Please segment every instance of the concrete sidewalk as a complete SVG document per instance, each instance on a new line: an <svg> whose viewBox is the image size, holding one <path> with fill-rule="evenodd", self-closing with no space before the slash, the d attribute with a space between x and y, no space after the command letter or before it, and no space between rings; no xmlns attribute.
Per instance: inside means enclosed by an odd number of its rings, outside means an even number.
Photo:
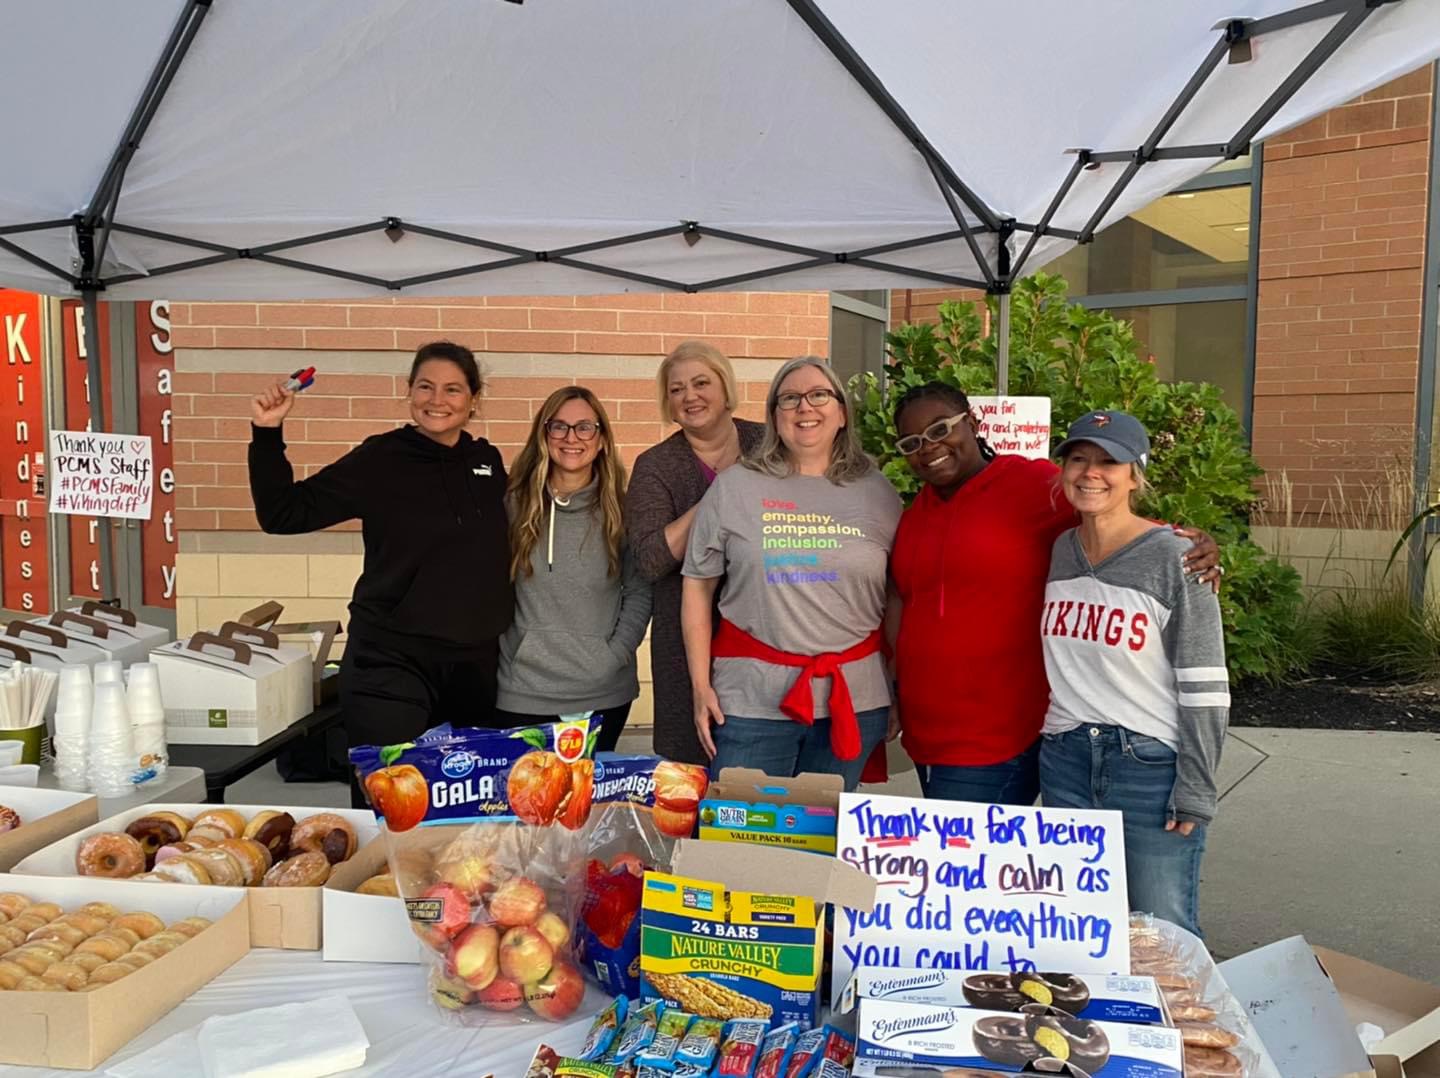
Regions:
<svg viewBox="0 0 1440 1078"><path fill-rule="evenodd" d="M1440 734L1347 732L1247 728L1231 732L1222 759L1220 812L1210 832L1203 872L1201 919L1211 948L1220 959L1292 935L1390 967L1425 981L1440 983L1440 811L1436 795L1440 769ZM338 784L283 784L271 764L228 790L231 804L348 805L348 790ZM917 775L912 769L896 772L887 785L866 790L919 797ZM648 752L648 729L628 730L619 747L622 752Z"/></svg>

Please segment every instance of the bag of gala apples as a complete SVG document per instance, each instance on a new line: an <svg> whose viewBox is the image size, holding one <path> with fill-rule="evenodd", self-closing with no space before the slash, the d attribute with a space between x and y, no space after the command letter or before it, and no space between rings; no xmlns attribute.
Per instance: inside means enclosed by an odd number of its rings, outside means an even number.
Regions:
<svg viewBox="0 0 1440 1078"><path fill-rule="evenodd" d="M663 760L656 757L600 753L594 759L594 803L588 835L585 888L578 931L580 961L610 995L638 997L642 878L645 871L670 871L675 840L692 836L697 820L698 806L708 787L708 775L703 767Z"/></svg>
<svg viewBox="0 0 1440 1078"><path fill-rule="evenodd" d="M575 958L575 930L583 891L586 833L593 798L593 748L597 733L586 721L510 730L436 728L409 744L352 748L349 756L383 826L389 865L415 931L432 953L430 987L433 1001L467 1025L479 1024L499 1012L513 1012L512 1019L566 1020L581 1006L586 987Z"/></svg>

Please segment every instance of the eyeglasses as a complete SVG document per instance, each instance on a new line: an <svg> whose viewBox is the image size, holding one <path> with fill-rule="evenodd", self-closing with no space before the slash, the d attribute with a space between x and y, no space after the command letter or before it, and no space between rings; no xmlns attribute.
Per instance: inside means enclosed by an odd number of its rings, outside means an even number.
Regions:
<svg viewBox="0 0 1440 1078"><path fill-rule="evenodd" d="M775 403L778 409L786 411L792 411L798 408L802 398L813 407L819 408L837 399L837 394L828 389L818 388L802 393L784 393L777 396Z"/></svg>
<svg viewBox="0 0 1440 1078"><path fill-rule="evenodd" d="M578 440L585 441L593 440L597 436L599 425L591 421L584 421L574 424L552 419L545 424L545 429L548 436L556 440L564 441L573 430Z"/></svg>
<svg viewBox="0 0 1440 1078"><path fill-rule="evenodd" d="M939 443L949 436L956 425L971 413L967 410L947 418L937 421L918 434L905 436L896 440L895 447L902 454L908 456L919 452L925 443Z"/></svg>

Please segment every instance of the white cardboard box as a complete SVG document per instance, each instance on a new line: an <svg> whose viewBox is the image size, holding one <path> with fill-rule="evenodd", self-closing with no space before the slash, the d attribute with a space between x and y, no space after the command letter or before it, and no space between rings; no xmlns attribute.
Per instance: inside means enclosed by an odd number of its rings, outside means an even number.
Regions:
<svg viewBox="0 0 1440 1078"><path fill-rule="evenodd" d="M164 704L167 742L178 744L258 745L293 724L313 710L313 663L308 649L281 646L277 648L202 633L155 649L149 657L158 670Z"/></svg>
<svg viewBox="0 0 1440 1078"><path fill-rule="evenodd" d="M93 794L31 787L0 786L0 804L15 810L23 821L20 827L0 835L0 871L6 871L32 853L72 833L94 824L98 818L98 802Z"/></svg>
<svg viewBox="0 0 1440 1078"><path fill-rule="evenodd" d="M361 847L355 856L335 869L323 890L324 924L323 958L327 961L352 961L420 964L426 961L425 947L413 931L402 899L354 893L356 887L387 867L383 835Z"/></svg>
<svg viewBox="0 0 1440 1078"><path fill-rule="evenodd" d="M75 857L81 843L91 835L124 830L134 820L157 811L172 811L191 818L216 808L234 809L248 820L261 810L276 809L290 812L297 822L326 811L340 815L355 827L359 844L363 846L379 834L373 813L364 810L279 806L180 804L150 804L125 811L53 843L23 859L11 871L24 876L76 877ZM253 946L308 950L319 950L322 945L323 906L322 887L266 888L212 888L250 894L250 938ZM127 880L114 881L125 888L160 888L182 885L137 883Z"/></svg>

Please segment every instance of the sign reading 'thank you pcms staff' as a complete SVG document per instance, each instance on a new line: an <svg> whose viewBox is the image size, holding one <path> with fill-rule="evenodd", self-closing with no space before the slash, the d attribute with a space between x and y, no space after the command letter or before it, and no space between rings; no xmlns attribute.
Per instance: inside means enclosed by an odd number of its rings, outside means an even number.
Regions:
<svg viewBox="0 0 1440 1078"><path fill-rule="evenodd" d="M935 968L1010 971L1039 969L1079 973L1129 973L1128 903L1121 813L1109 811L1013 806L846 793L840 798L836 855L877 880L875 908L869 913L837 907L834 928L832 1006L857 966L904 969Z"/></svg>
<svg viewBox="0 0 1440 1078"><path fill-rule="evenodd" d="M49 441L51 486L49 509L51 513L149 520L151 515L154 481L151 438L144 435L52 430Z"/></svg>

